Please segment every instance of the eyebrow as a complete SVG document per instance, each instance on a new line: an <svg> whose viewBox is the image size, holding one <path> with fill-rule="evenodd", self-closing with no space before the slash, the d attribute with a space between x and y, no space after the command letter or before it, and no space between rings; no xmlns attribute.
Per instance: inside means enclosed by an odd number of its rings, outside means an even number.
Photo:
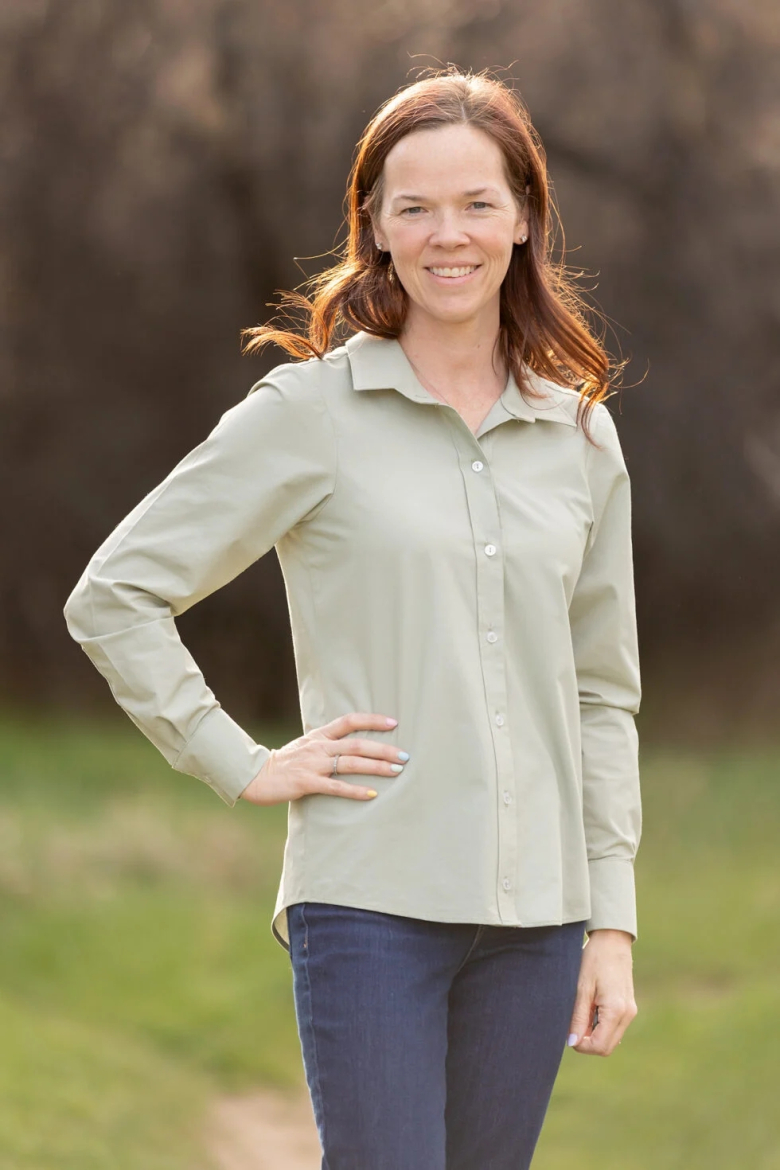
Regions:
<svg viewBox="0 0 780 1170"><path fill-rule="evenodd" d="M462 192L465 197L473 197L488 192L498 193L496 188L483 186L479 188ZM398 200L419 201L425 201L426 196L420 195L403 193L394 197L393 202Z"/></svg>

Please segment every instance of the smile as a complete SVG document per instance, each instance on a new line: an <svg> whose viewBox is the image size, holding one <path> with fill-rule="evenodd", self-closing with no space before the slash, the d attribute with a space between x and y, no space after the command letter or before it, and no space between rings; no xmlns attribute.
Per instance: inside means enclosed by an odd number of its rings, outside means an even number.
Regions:
<svg viewBox="0 0 780 1170"><path fill-rule="evenodd" d="M449 283L462 283L470 278L478 269L482 265L466 265L457 267L441 266L433 266L426 269L437 280Z"/></svg>

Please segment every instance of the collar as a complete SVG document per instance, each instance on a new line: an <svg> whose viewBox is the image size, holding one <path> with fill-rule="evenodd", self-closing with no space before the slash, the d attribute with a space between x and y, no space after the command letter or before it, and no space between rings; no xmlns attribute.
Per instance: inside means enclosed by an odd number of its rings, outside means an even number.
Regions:
<svg viewBox="0 0 780 1170"><path fill-rule="evenodd" d="M353 387L356 391L394 388L411 400L423 403L440 403L420 383L398 339L381 338L360 330L344 343L350 362ZM538 398L532 402L523 397L513 375L509 374L506 387L500 397L501 404L509 414L519 419L533 423L539 419L563 423L576 427L576 420L563 404L565 396L572 393L541 377L526 365L525 374L533 388L547 394L547 403Z"/></svg>

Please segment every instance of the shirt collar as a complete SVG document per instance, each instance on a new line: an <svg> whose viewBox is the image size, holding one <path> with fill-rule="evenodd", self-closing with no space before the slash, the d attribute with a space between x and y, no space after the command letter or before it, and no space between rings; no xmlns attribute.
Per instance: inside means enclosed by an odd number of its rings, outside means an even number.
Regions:
<svg viewBox="0 0 780 1170"><path fill-rule="evenodd" d="M356 391L393 388L414 401L425 403L439 403L437 399L425 389L419 381L398 339L381 338L359 330L345 342L345 346L350 362L353 386ZM511 372L499 402L511 416L533 423L540 419L563 423L576 427L576 420L563 404L564 391L548 380L542 378L526 365L525 373L534 390L539 390L546 394L548 400L537 399L533 402L524 399Z"/></svg>

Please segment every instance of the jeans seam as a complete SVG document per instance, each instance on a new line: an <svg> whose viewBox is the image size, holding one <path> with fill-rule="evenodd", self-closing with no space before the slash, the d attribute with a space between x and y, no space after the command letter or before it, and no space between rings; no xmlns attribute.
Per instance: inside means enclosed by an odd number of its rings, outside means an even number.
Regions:
<svg viewBox="0 0 780 1170"><path fill-rule="evenodd" d="M456 969L454 973L453 977L458 974L468 960L477 944L485 928L484 924L477 924L475 935L466 954Z"/></svg>
<svg viewBox="0 0 780 1170"><path fill-rule="evenodd" d="M305 991L308 1008L312 1039L312 1049L314 1065L314 1078L321 1111L322 1125L322 1137L323 1153L326 1148L325 1133L325 1101L322 1089L316 1031L312 999L311 982L309 974L309 955L308 940L309 930L305 915L305 905L301 904L301 918L304 926L303 961L302 966L305 979Z"/></svg>

